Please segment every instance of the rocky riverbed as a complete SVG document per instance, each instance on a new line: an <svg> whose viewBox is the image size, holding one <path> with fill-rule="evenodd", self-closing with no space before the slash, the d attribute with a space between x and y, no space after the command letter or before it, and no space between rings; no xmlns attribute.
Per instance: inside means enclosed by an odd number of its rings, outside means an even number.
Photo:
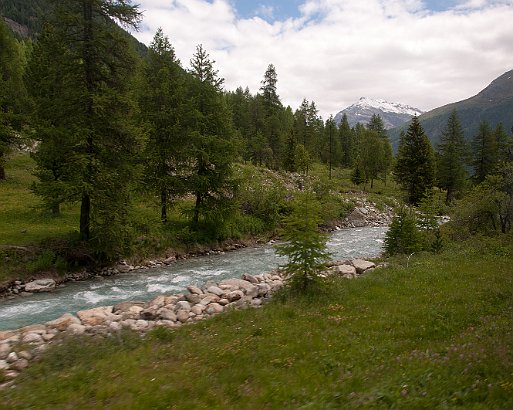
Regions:
<svg viewBox="0 0 513 410"><path fill-rule="evenodd" d="M142 334L158 326L173 328L203 320L228 310L252 307L257 308L266 303L277 290L283 287L287 280L282 271L278 271L257 275L244 274L240 279L225 279L219 282L208 281L202 287L188 286L187 293L170 295L160 295L148 302L136 301L124 302L111 306L106 306L80 311L75 315L67 313L57 319L41 324L35 324L14 330L0 331L0 373L5 381L0 385L0 389L14 386L16 377L46 350L49 345L58 343L66 337L80 334L107 336L126 328ZM337 275L347 279L352 279L375 268L375 263L359 259L335 262L325 271L324 276Z"/></svg>

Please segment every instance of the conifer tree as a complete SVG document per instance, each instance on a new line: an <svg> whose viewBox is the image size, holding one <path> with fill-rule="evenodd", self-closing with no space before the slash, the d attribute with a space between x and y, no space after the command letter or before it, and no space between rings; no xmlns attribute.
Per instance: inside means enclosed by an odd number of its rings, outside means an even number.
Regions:
<svg viewBox="0 0 513 410"><path fill-rule="evenodd" d="M19 136L23 122L22 117L23 107L26 102L26 93L22 79L24 66L22 68L21 50L8 27L0 16L0 181L6 179L5 168L6 158L13 146L20 138Z"/></svg>
<svg viewBox="0 0 513 410"><path fill-rule="evenodd" d="M473 177L476 184L478 184L484 181L487 175L491 174L494 170L497 164L498 157L497 156L497 142L495 137L495 133L491 130L489 123L486 121L481 121L478 132L472 141L472 165L474 173Z"/></svg>
<svg viewBox="0 0 513 410"><path fill-rule="evenodd" d="M38 122L36 127L41 143L41 149L56 144L63 139L64 152L57 158L48 158L47 154L36 157L41 173L50 170L54 162L70 164L61 168L65 174L60 179L66 183L67 201L80 201L80 238L85 241L93 240L104 255L116 253L126 237L127 216L129 200L129 183L133 171L132 160L138 145L133 126L129 120L133 106L129 93L136 60L126 39L114 24L113 20L127 27L137 27L142 14L127 0L70 0L64 1L50 0L51 11L46 22L46 34L41 38L46 44L38 48L32 60L29 81L35 99ZM41 184L51 184L51 180L41 179ZM37 61L46 61L46 66L39 65ZM47 74L56 81L49 81Z"/></svg>
<svg viewBox="0 0 513 410"><path fill-rule="evenodd" d="M377 133L381 141L380 154L378 169L378 172L382 177L386 184L388 174L389 174L393 161L393 152L392 147L389 140L387 131L382 120L381 116L377 114L373 114L370 121L367 125L367 128ZM372 187L372 180L371 185Z"/></svg>
<svg viewBox="0 0 513 410"><path fill-rule="evenodd" d="M341 144L342 156L342 166L346 168L350 168L353 166L353 162L355 158L354 141L354 136L348 122L347 115L344 113L341 121L339 127L339 136Z"/></svg>
<svg viewBox="0 0 513 410"><path fill-rule="evenodd" d="M232 176L232 166L236 153L236 147L234 147L232 122L226 101L221 92L221 86L224 80L218 77L218 72L214 68L214 63L200 44L192 58L190 72L193 77L189 89L192 102L192 115L191 130L188 135L190 140L191 172L187 179L188 184L195 197L195 203L192 215L192 228L198 230L201 221L206 222L216 235L220 235L223 227L233 209L233 201L229 200L233 196L234 184Z"/></svg>
<svg viewBox="0 0 513 410"><path fill-rule="evenodd" d="M144 177L146 186L151 188L160 199L161 217L162 222L167 223L167 213L169 202L176 196L184 192L184 177L183 172L187 159L185 154L188 106L186 106L184 74L175 55L174 50L167 37L163 34L162 29L158 29L148 51L142 72L142 85L140 95L141 117L145 124L148 135L144 157L145 169Z"/></svg>
<svg viewBox="0 0 513 410"><path fill-rule="evenodd" d="M410 204L417 205L433 187L435 175L435 161L432 146L422 127L418 119L415 115L406 133L402 132L401 136L394 170L394 174L397 181L407 193L407 199Z"/></svg>
<svg viewBox="0 0 513 410"><path fill-rule="evenodd" d="M446 190L446 203L448 204L454 200L456 195L462 191L466 182L467 174L465 169L466 149L463 131L457 115L456 111L453 111L448 120L447 125L441 136L438 148L439 157L438 166L438 181L439 187Z"/></svg>

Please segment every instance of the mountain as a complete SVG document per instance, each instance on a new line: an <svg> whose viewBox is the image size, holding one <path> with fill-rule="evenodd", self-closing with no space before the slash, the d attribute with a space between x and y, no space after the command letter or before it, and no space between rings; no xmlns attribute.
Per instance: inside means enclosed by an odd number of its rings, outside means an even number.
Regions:
<svg viewBox="0 0 513 410"><path fill-rule="evenodd" d="M344 113L347 115L349 124L352 128L358 123L367 124L375 113L380 115L384 123L386 129L394 128L410 120L413 116L422 114L421 110L405 105L397 103L391 103L380 99L376 100L364 97L360 97L359 101L336 114L334 119L338 126L341 121Z"/></svg>
<svg viewBox="0 0 513 410"><path fill-rule="evenodd" d="M456 110L461 123L466 139L471 140L478 131L480 122L486 120L493 128L501 121L507 133L511 130L513 125L513 70L510 70L494 80L484 89L476 95L468 99L440 107L420 115L419 119L426 133L434 145L439 142L440 136L446 126L448 118L452 111ZM388 133L394 146L397 145L401 130L407 129L407 123L390 130Z"/></svg>

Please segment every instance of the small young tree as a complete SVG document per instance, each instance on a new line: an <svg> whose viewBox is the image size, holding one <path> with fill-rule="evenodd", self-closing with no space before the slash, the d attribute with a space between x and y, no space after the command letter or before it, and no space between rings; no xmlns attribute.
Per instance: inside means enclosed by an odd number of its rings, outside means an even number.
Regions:
<svg viewBox="0 0 513 410"><path fill-rule="evenodd" d="M387 255L392 256L398 254L410 254L419 251L421 248L421 237L420 232L417 226L417 221L415 211L410 208L404 206L399 209L397 214L393 219L389 229L386 234L385 239L385 250Z"/></svg>
<svg viewBox="0 0 513 410"><path fill-rule="evenodd" d="M319 216L319 211L316 205L314 195L308 191L299 195L294 202L292 213L283 219L282 237L286 242L276 246L276 250L279 255L288 257L288 261L284 268L287 274L290 275L290 283L292 288L303 293L309 291L320 279L319 275L322 271L329 258L329 254L326 250L326 236L319 232L318 228Z"/></svg>

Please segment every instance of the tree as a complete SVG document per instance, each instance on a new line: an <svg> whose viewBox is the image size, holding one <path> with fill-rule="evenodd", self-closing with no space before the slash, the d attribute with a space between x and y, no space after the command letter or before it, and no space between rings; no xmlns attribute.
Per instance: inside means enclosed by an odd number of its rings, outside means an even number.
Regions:
<svg viewBox="0 0 513 410"><path fill-rule="evenodd" d="M213 67L214 63L200 44L191 60L190 73L192 77L190 88L190 98L192 102L191 130L188 135L190 143L191 171L187 178L188 188L195 195L195 203L192 215L192 228L198 231L201 220L208 224L215 235L220 233L233 209L233 201L229 201L233 196L235 187L232 177L232 165L237 150L233 142L233 129L229 111L221 91L222 79L218 78L217 72Z"/></svg>
<svg viewBox="0 0 513 410"><path fill-rule="evenodd" d="M26 91L22 80L23 72L21 53L21 49L12 35L9 29L0 16L0 181L6 179L5 168L6 157L12 149L16 142L20 140L20 133L23 122L22 117L23 107L26 102Z"/></svg>
<svg viewBox="0 0 513 410"><path fill-rule="evenodd" d="M132 161L138 148L138 142L130 118L133 111L133 104L130 98L130 88L136 60L125 37L112 22L114 20L128 27L137 27L141 17L140 11L127 0L70 0L65 2L50 0L51 12L46 23L46 33L42 38L44 46L39 47L32 60L29 80L36 105L37 119L36 132L43 130L39 135L41 147L57 143L59 138L65 138L67 161L73 165L64 169L69 201L80 200L80 238L85 241L92 240L105 255L113 255L126 240L130 181L134 169ZM51 162L44 155L38 158L38 166L41 171L51 169ZM48 81L44 74L48 74L56 81ZM45 61L47 66L41 66L37 61Z"/></svg>
<svg viewBox="0 0 513 410"><path fill-rule="evenodd" d="M356 156L355 152L354 135L350 127L348 122L347 115L344 113L341 121L339 127L339 136L341 144L342 156L342 166L346 168L350 168L353 166L353 162Z"/></svg>
<svg viewBox="0 0 513 410"><path fill-rule="evenodd" d="M144 157L145 170L144 177L146 186L151 188L160 199L161 219L163 223L167 223L167 211L168 205L172 198L184 192L184 182L185 176L182 172L186 165L185 148L186 144L185 137L188 110L185 101L185 90L184 75L168 38L163 34L162 29L158 29L148 51L142 72L142 85L140 94L141 116L148 134Z"/></svg>
<svg viewBox="0 0 513 410"><path fill-rule="evenodd" d="M434 184L435 172L435 161L432 146L421 125L417 117L415 115L406 133L402 132L401 136L394 171L394 176L398 182L407 193L407 199L410 204L417 205L422 199L432 188Z"/></svg>
<svg viewBox="0 0 513 410"><path fill-rule="evenodd" d="M438 164L438 181L439 187L446 190L446 203L449 204L455 199L456 195L462 191L465 185L467 177L467 173L465 169L466 148L463 131L456 112L457 111L453 111L448 120L447 125L440 138L440 143L438 146L439 159Z"/></svg>
<svg viewBox="0 0 513 410"><path fill-rule="evenodd" d="M478 132L472 141L472 165L474 172L473 177L477 185L478 184L484 181L487 175L491 174L494 170L497 164L498 157L497 156L497 142L495 138L495 135L486 121L481 121Z"/></svg>
<svg viewBox="0 0 513 410"><path fill-rule="evenodd" d="M421 235L419 230L417 227L417 220L415 211L407 207L403 206L399 208L396 216L392 220L390 227L386 234L384 244L385 250L387 255L392 256L398 254L410 254L418 251L422 248L421 243Z"/></svg>
<svg viewBox="0 0 513 410"><path fill-rule="evenodd" d="M329 258L329 254L326 250L326 236L320 233L318 229L319 215L319 211L315 204L315 196L311 193L307 192L297 196L293 205L292 213L283 219L283 228L281 232L281 236L286 242L276 246L276 250L279 255L288 257L288 261L284 268L286 273L290 275L291 287L303 293L311 289L314 284L319 280L319 276Z"/></svg>
<svg viewBox="0 0 513 410"><path fill-rule="evenodd" d="M359 145L359 162L358 166L362 167L366 180L370 180L371 184L372 189L374 180L378 178L383 169L384 161L384 142L379 136L377 132L369 129L362 133Z"/></svg>
<svg viewBox="0 0 513 410"><path fill-rule="evenodd" d="M362 161L359 155L356 159L354 162L355 165L353 170L351 174L351 182L356 185L358 186L362 184L367 182L367 177L365 173L365 170L362 164ZM365 191L365 186L364 189Z"/></svg>
<svg viewBox="0 0 513 410"><path fill-rule="evenodd" d="M379 137L381 141L380 155L378 169L378 175L381 175L384 180L386 185L387 180L388 172L389 174L393 161L393 152L391 144L381 116L377 114L373 114L370 121L367 125L367 129L375 132ZM371 188L372 186L372 179L371 181Z"/></svg>

